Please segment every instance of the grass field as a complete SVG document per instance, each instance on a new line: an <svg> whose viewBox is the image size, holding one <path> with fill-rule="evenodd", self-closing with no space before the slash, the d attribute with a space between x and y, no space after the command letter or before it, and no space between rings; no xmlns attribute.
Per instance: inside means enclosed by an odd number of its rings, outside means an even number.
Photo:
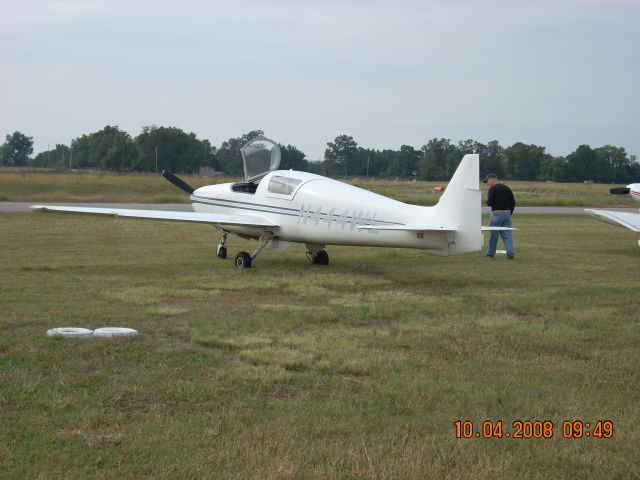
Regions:
<svg viewBox="0 0 640 480"><path fill-rule="evenodd" d="M159 175L147 174L47 173L29 171L20 172L0 170L0 201L25 202L115 202L138 203L188 203L188 197ZM608 194L611 185L593 184L570 184L535 182L507 181L513 190L519 205L524 206L610 207L627 207L633 203L627 195L617 196ZM412 180L350 179L350 183L405 202L421 205L434 205L439 197L432 188L444 185L448 182L429 182ZM203 177L185 177L187 181L195 187L216 183L238 181L237 178ZM486 196L486 186L482 191Z"/></svg>
<svg viewBox="0 0 640 480"><path fill-rule="evenodd" d="M0 477L9 479L100 478L637 478L640 474L640 274L640 253L633 233L579 216L515 216L517 260L487 259L481 252L446 259L411 250L333 247L329 268L307 263L302 245L281 253L263 252L250 271L236 271L230 262L214 259L217 236L211 227L88 217L0 213ZM553 439L455 439L454 422L458 420L503 420L506 433L514 420L552 420L555 425ZM77 341L45 337L48 328L66 326L129 326L141 331L135 339ZM562 420L613 421L614 438L562 439ZM252 243L232 237L229 252L252 249Z"/></svg>

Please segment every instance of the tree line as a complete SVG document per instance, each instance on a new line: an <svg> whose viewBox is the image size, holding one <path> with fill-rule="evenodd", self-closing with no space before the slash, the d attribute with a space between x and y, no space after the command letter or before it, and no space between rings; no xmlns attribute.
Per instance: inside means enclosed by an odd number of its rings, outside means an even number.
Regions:
<svg viewBox="0 0 640 480"><path fill-rule="evenodd" d="M496 139L485 144L469 139L453 143L450 139L433 138L418 149L404 144L398 150L379 150L359 146L352 136L342 134L328 142L323 161L309 161L303 152L291 145L280 145L282 156L280 168L307 171L333 177L361 176L366 177L419 178L429 180L448 180L465 154L478 153L481 159L481 176L492 172L505 179L569 182L630 183L640 180L640 165L637 156L628 154L624 148L608 145L595 148L582 144L566 157L547 154L545 147L519 142L504 148ZM153 172L165 169L178 173L199 173L203 167L209 167L230 176L242 176L243 168L240 147L249 141L264 135L263 130L255 130L225 141L218 147L212 145L209 141L175 127L147 126L134 138L116 126L107 126L101 130L73 139L70 145L57 144L54 148L33 156L33 139L20 132L9 135L0 147L0 166L23 166L65 169L94 169L116 171L136 171Z"/></svg>

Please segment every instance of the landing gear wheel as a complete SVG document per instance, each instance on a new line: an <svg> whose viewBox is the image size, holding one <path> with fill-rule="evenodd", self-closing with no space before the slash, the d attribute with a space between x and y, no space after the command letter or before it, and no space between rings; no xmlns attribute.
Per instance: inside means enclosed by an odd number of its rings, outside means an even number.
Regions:
<svg viewBox="0 0 640 480"><path fill-rule="evenodd" d="M317 252L313 254L312 253L311 260L312 264L324 265L328 265L329 263L329 257L326 251L325 250L321 250Z"/></svg>
<svg viewBox="0 0 640 480"><path fill-rule="evenodd" d="M227 257L227 249L225 246L221 245L219 245L217 251L217 257L220 259L226 259Z"/></svg>
<svg viewBox="0 0 640 480"><path fill-rule="evenodd" d="M236 255L235 259L235 263L236 267L243 269L247 268L251 268L252 260L251 256L246 252L242 251Z"/></svg>

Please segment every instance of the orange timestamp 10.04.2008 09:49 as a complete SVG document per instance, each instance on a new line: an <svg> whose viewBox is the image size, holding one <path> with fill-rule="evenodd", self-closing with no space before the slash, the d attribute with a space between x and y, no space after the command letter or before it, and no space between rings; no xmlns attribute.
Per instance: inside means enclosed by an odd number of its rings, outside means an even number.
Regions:
<svg viewBox="0 0 640 480"><path fill-rule="evenodd" d="M487 439L491 438L536 439L550 439L557 435L566 439L594 438L601 439L608 439L614 436L614 426L611 420L584 421L580 420L565 420L559 423L561 428L557 429L556 423L550 420L515 420L511 422L505 422L501 420L485 420L481 422L474 422L470 420L455 420L454 425L456 439Z"/></svg>

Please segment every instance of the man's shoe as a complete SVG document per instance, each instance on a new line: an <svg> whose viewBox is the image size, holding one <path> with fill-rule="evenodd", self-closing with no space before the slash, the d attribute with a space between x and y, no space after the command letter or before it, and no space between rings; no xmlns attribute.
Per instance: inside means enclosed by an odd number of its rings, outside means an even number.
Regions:
<svg viewBox="0 0 640 480"><path fill-rule="evenodd" d="M514 256L512 255L507 255L507 259L512 260L514 260Z"/></svg>
<svg viewBox="0 0 640 480"><path fill-rule="evenodd" d="M495 256L492 254L486 254L486 257L492 258Z"/></svg>

